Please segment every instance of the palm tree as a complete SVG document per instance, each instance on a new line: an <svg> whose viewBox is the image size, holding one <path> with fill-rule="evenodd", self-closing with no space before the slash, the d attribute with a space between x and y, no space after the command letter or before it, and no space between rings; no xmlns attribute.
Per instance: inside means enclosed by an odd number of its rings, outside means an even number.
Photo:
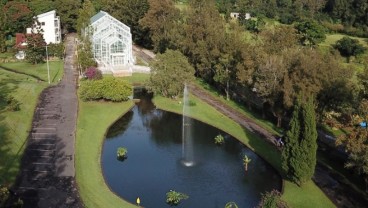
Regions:
<svg viewBox="0 0 368 208"><path fill-rule="evenodd" d="M244 155L243 159L243 163L245 167L245 171L249 170L248 169L248 165L251 161L252 160L248 158L247 155Z"/></svg>

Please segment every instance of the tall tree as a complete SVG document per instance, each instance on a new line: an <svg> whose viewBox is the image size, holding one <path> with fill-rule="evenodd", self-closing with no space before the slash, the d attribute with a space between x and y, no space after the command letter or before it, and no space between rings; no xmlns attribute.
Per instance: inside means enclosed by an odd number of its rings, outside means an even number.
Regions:
<svg viewBox="0 0 368 208"><path fill-rule="evenodd" d="M79 9L79 12L77 21L76 28L80 37L83 39L83 36L85 36L84 32L86 28L90 23L90 18L95 14L95 10L93 5L90 0L84 0L82 7L82 8Z"/></svg>
<svg viewBox="0 0 368 208"><path fill-rule="evenodd" d="M57 10L57 12L60 16L61 20L61 23L64 29L65 30L69 32L74 32L77 30L76 23L77 25L78 13L81 6L81 0L55 0L55 6Z"/></svg>
<svg viewBox="0 0 368 208"><path fill-rule="evenodd" d="M189 59L189 60L193 65L196 70L196 74L208 81L212 82L213 80L214 73L213 69L216 64L220 56L222 43L224 39L225 31L225 23L223 19L220 15L215 5L215 2L211 0L191 0L189 3L189 8L185 17L185 23L183 26L183 33L184 37L180 44L180 47L183 52Z"/></svg>
<svg viewBox="0 0 368 208"><path fill-rule="evenodd" d="M285 145L282 151L282 167L286 174L288 178L299 185L303 185L303 184L311 179L314 173L316 164L317 144L317 134L315 117L314 104L312 98L309 98L307 102L301 104L299 99L294 108L293 114L290 123L290 129L286 132Z"/></svg>
<svg viewBox="0 0 368 208"><path fill-rule="evenodd" d="M174 41L175 33L179 32L176 30L180 16L180 11L174 5L172 0L163 0L159 1L155 0L148 0L150 5L149 9L145 15L140 21L140 25L144 28L148 28L150 31L153 46L155 51L160 53L164 53L167 48L174 48Z"/></svg>

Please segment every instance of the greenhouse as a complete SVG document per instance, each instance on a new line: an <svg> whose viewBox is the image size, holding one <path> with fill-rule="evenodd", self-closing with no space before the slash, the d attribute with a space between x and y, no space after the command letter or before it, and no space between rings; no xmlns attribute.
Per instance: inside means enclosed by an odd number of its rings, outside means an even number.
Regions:
<svg viewBox="0 0 368 208"><path fill-rule="evenodd" d="M105 72L109 70L113 72L119 70L131 70L130 66L134 64L134 60L132 52L132 36L129 27L119 21L104 11L101 11L95 15L91 19L91 42L92 42L94 58L95 58L101 70Z"/></svg>

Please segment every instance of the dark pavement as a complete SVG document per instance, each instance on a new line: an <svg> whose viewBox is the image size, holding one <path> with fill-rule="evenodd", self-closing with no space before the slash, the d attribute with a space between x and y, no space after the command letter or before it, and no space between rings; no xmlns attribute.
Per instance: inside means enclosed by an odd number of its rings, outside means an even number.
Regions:
<svg viewBox="0 0 368 208"><path fill-rule="evenodd" d="M78 103L76 91L78 73L74 66L75 43L73 35L69 35L66 39L66 52L64 68L64 76L60 83L44 90L41 95L34 116L31 131L29 135L28 142L22 161L21 172L13 189L18 196L24 201L24 207L38 207L42 208L47 207L82 207L75 180L74 153L77 113Z"/></svg>

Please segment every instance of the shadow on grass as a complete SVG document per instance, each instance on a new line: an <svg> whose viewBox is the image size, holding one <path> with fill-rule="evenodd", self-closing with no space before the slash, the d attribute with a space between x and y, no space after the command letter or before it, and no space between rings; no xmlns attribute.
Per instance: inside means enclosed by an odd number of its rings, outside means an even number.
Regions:
<svg viewBox="0 0 368 208"><path fill-rule="evenodd" d="M18 71L15 69L13 69L0 65L0 69L1 69L11 72L24 75L29 76L37 80L38 81L42 81L44 82L47 81L37 76L30 74L29 74L22 72Z"/></svg>

